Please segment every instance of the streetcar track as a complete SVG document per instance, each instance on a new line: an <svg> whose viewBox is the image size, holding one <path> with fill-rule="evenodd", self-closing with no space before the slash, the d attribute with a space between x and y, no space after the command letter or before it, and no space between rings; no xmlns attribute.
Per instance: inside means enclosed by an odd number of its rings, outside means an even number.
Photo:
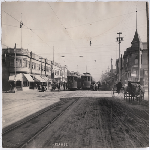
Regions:
<svg viewBox="0 0 150 150"><path fill-rule="evenodd" d="M122 126L126 126L124 127L128 128L129 132L130 132L130 134L134 135L134 136L136 139L140 144L141 145L144 147L144 144L139 140L137 135L135 133L131 132L131 130L128 124L127 126L124 122L123 120L122 122L122 120L119 116L115 115L115 113L112 114L115 116L115 120L117 117L120 122L121 122ZM126 136L127 135L129 137L131 135L126 134L125 128L124 130L122 127L122 129ZM132 143L133 145L133 142ZM135 148L135 145L134 146Z"/></svg>
<svg viewBox="0 0 150 150"><path fill-rule="evenodd" d="M142 122L145 122L148 125L149 124L149 120L146 120L147 119L141 118L141 116L137 115L136 113L133 113L134 112L134 109L132 108L129 109L128 107L126 107L126 110L128 110L129 113L131 113L134 117L137 117L139 120L142 120ZM146 115L148 115L149 116L149 114L145 110L141 110L144 111ZM121 109L119 107L116 108L122 112ZM132 109L132 111L130 109ZM139 110L138 110L139 111ZM132 111L133 111L133 112ZM149 118L149 117L148 117Z"/></svg>
<svg viewBox="0 0 150 150"><path fill-rule="evenodd" d="M69 103L69 107L68 105L65 109L61 110L61 114L60 112L56 117L52 118L52 121L49 121L47 125L47 122L45 126L44 124L44 127L40 127L40 129L38 129L38 131L34 133L34 136L30 137L30 134L28 140L24 140L26 141L25 144L23 144L19 145L18 144L20 143L15 142L17 143L13 144L14 146L18 147L23 147L38 135L43 131L58 118L68 109L76 102L77 102L79 98L76 98L73 102L72 101L70 105ZM43 112L42 110L41 112L26 120L7 130L2 133L2 136L6 135L6 137L8 133L8 136L11 131L12 131L12 132L20 128L27 123L28 123L34 119L38 118L38 117L47 112L60 105L61 104L65 104L65 101L60 102L62 103L53 104L55 105L51 106L46 109L45 108ZM68 102L70 103L69 100ZM12 145L10 142L9 143ZM24 143L23 141L22 143ZM18 145L19 146L16 146L17 145Z"/></svg>
<svg viewBox="0 0 150 150"><path fill-rule="evenodd" d="M51 121L46 125L43 127L42 128L41 130L40 130L32 137L19 147L22 148L23 148L36 137L48 127L60 117L74 104L79 100L79 98L77 99L72 103L58 115Z"/></svg>
<svg viewBox="0 0 150 150"><path fill-rule="evenodd" d="M127 128L129 128L127 129L131 132L129 133L132 133L132 136L133 134L136 139L140 144L141 145L144 147L143 142L142 144L141 140L138 139L138 135L133 132L130 131L133 129L134 129L131 125L127 125L119 116L114 113L114 112L113 110L113 114L115 117L116 118L114 119L119 118L118 120L122 123L121 124ZM149 137L145 135L144 135L143 139L145 140L149 139ZM120 109L119 107L118 109L118 106L116 106L117 108L117 109L121 110ZM132 114L133 116L137 117L134 115L133 114L133 113ZM123 132L126 134L126 131ZM114 105L112 105L114 106L116 105ZM130 113L131 113L131 112L130 111ZM128 134L128 136L129 136L129 135Z"/></svg>
<svg viewBox="0 0 150 150"><path fill-rule="evenodd" d="M11 128L3 132L2 135L4 135L9 132L13 130L26 123L36 118L42 114L43 114L48 111L58 106L60 104L55 104L52 106L47 106L50 108L45 108L42 110L40 111L43 111L39 113L26 120ZM4 128L3 130L5 130ZM7 127L6 126L6 128L7 128Z"/></svg>

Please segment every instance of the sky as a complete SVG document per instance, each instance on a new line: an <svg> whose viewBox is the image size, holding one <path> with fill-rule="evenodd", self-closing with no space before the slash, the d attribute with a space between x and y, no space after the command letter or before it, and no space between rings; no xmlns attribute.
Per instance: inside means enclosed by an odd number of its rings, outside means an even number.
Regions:
<svg viewBox="0 0 150 150"><path fill-rule="evenodd" d="M119 58L119 44L115 41L118 36L117 32L122 32L121 36L125 40L121 42L120 47L121 54L123 54L126 48L130 47L136 30L136 8L137 10L137 29L142 42L147 42L147 33L146 2L133 1L123 2L116 2L48 2L3 2L1 5L2 18L1 22L2 32L2 48L11 47L9 48L14 48L16 42L17 48L21 48L21 36L22 38L22 48L27 49L38 55L53 61L53 48L54 50L54 61L62 65L66 65L70 71L79 71L81 74L87 71L92 74L97 82L100 78L103 72L111 68L111 57L113 60L113 67L115 70L115 63L117 58ZM23 21L22 31L21 35L20 21ZM89 45L91 40L91 46Z"/></svg>

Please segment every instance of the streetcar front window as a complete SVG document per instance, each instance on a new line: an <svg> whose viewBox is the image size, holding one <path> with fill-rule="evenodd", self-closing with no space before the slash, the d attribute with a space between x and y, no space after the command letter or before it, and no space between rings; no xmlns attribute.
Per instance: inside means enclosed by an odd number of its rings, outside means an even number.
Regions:
<svg viewBox="0 0 150 150"><path fill-rule="evenodd" d="M74 81L77 81L77 77L74 77Z"/></svg>
<svg viewBox="0 0 150 150"><path fill-rule="evenodd" d="M82 80L85 81L87 81L87 77L86 76L82 76Z"/></svg>
<svg viewBox="0 0 150 150"><path fill-rule="evenodd" d="M68 82L73 82L73 77L69 76L71 77L68 76Z"/></svg>

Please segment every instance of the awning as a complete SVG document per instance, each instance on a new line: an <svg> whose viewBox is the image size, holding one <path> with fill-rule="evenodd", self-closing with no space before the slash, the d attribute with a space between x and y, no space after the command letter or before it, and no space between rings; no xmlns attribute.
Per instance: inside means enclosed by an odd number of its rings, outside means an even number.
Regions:
<svg viewBox="0 0 150 150"><path fill-rule="evenodd" d="M40 77L40 75L35 75L34 78L35 76L35 81L38 80L38 82L47 82L45 80Z"/></svg>
<svg viewBox="0 0 150 150"><path fill-rule="evenodd" d="M47 78L49 77L43 76L42 75L42 79L43 79L47 82L51 82L51 79Z"/></svg>
<svg viewBox="0 0 150 150"><path fill-rule="evenodd" d="M59 76L56 76L53 78L57 79L61 79L63 77Z"/></svg>
<svg viewBox="0 0 150 150"><path fill-rule="evenodd" d="M24 74L24 75L29 82L34 82L33 78L29 75L31 74Z"/></svg>
<svg viewBox="0 0 150 150"><path fill-rule="evenodd" d="M16 78L15 79L15 75L13 75L9 76L9 81L16 81L14 80L18 81L22 81L22 74L16 74Z"/></svg>

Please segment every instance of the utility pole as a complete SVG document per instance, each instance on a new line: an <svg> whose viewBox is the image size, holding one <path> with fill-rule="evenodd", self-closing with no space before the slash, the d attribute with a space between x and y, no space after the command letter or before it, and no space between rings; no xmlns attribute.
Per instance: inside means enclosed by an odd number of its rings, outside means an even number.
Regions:
<svg viewBox="0 0 150 150"><path fill-rule="evenodd" d="M46 75L46 57L45 59L45 77Z"/></svg>
<svg viewBox="0 0 150 150"><path fill-rule="evenodd" d="M21 20L20 24L21 32L21 50L22 48L22 28L23 24L22 19L22 12L21 14Z"/></svg>
<svg viewBox="0 0 150 150"><path fill-rule="evenodd" d="M120 44L122 40L123 42L123 37L120 37L120 34L123 34L120 32L116 34L119 34L119 37L116 38L118 42L119 46L119 81L121 80L120 73L120 68L121 70L120 66L121 68L120 64L121 66L120 61Z"/></svg>
<svg viewBox="0 0 150 150"><path fill-rule="evenodd" d="M42 65L42 59L44 58L41 58L41 77L42 75L42 68L43 70Z"/></svg>
<svg viewBox="0 0 150 150"><path fill-rule="evenodd" d="M15 45L14 49L15 55L15 80L14 78L15 82L15 91L16 89L16 42Z"/></svg>
<svg viewBox="0 0 150 150"><path fill-rule="evenodd" d="M147 54L148 52L147 57L147 61L148 59L147 63L148 65L149 61L149 6L147 1L146 3L146 7L147 21ZM149 70L148 72L148 77L149 75ZM149 82L149 77L148 80ZM145 83L144 82L144 84L145 84Z"/></svg>
<svg viewBox="0 0 150 150"><path fill-rule="evenodd" d="M53 65L54 63L54 45L53 47Z"/></svg>
<svg viewBox="0 0 150 150"><path fill-rule="evenodd" d="M112 61L113 59L111 57L111 75L112 73L112 68L113 70L112 65Z"/></svg>
<svg viewBox="0 0 150 150"><path fill-rule="evenodd" d="M30 53L30 74L32 74L32 50Z"/></svg>
<svg viewBox="0 0 150 150"><path fill-rule="evenodd" d="M121 55L121 76L120 74L122 80L122 53Z"/></svg>

